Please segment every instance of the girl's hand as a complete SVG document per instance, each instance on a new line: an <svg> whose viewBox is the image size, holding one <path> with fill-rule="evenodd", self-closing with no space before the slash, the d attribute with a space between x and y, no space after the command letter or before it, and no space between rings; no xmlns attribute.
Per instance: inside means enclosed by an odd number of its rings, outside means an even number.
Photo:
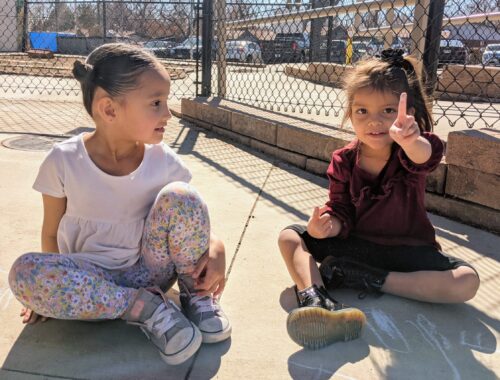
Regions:
<svg viewBox="0 0 500 380"><path fill-rule="evenodd" d="M315 207L312 215L308 222L307 231L309 234L311 236L318 239L323 239L329 237L333 237L337 235L340 231L339 224L335 218L328 214L322 214L327 210L327 206L322 206L321 208Z"/></svg>
<svg viewBox="0 0 500 380"><path fill-rule="evenodd" d="M192 276L195 281L195 288L198 290L197 295L202 296L209 295L211 292L215 298L219 297L223 291L225 286L225 256L224 247L221 242L214 242L206 253L201 257L196 266Z"/></svg>
<svg viewBox="0 0 500 380"><path fill-rule="evenodd" d="M44 322L48 320L48 317L45 317L37 314L37 313L30 309L26 308L22 308L20 315L22 318L23 316L22 322L25 324L34 324L39 321Z"/></svg>
<svg viewBox="0 0 500 380"><path fill-rule="evenodd" d="M407 115L407 93L402 93L400 97L399 105L398 110L398 114L396 120L390 128L389 133L391 137L396 143L402 147L408 146L412 144L417 140L420 135L420 130L417 123L412 115Z"/></svg>

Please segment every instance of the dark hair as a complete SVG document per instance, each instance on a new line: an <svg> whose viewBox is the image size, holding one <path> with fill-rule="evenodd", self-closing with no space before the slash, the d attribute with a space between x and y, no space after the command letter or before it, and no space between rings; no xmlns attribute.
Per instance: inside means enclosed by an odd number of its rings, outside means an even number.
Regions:
<svg viewBox="0 0 500 380"><path fill-rule="evenodd" d="M363 88L371 88L377 91L390 91L399 97L401 93L407 92L407 108L413 107L415 110L415 119L421 131L432 131L433 127L433 123L430 103L423 90L422 82L417 70L417 64L414 58L407 56L403 56L402 50L395 50L389 49L382 52L381 57L373 58L369 58L359 62L345 78L343 87L347 96L347 105L342 124L351 118L353 98L356 91Z"/></svg>
<svg viewBox="0 0 500 380"><path fill-rule="evenodd" d="M84 105L88 113L92 116L92 104L96 88L100 87L111 96L118 96L137 86L138 79L139 75L148 70L156 68L161 65L156 58L141 48L131 45L120 43L103 44L91 52L84 63L78 60L75 61L72 73L76 79L80 82L82 91Z"/></svg>

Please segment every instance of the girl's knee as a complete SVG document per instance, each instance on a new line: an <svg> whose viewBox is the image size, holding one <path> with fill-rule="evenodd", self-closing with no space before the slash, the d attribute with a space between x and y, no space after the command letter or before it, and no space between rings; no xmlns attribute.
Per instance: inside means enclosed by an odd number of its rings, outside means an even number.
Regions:
<svg viewBox="0 0 500 380"><path fill-rule="evenodd" d="M170 205L175 204L189 204L195 206L193 207L200 206L206 207L204 202L195 188L187 183L183 182L176 181L168 184L162 188L158 194L156 203L166 204Z"/></svg>
<svg viewBox="0 0 500 380"><path fill-rule="evenodd" d="M9 274L8 279L9 277L9 283L16 278L18 273L22 272L30 268L36 262L37 256L41 253L26 253L17 258L10 268Z"/></svg>
<svg viewBox="0 0 500 380"><path fill-rule="evenodd" d="M19 288L18 283L19 279L25 278L29 273L32 269L35 264L40 253L27 253L17 258L11 267L9 272L8 279L9 285L13 293L17 296L17 289Z"/></svg>
<svg viewBox="0 0 500 380"><path fill-rule="evenodd" d="M462 266L454 270L456 274L456 283L457 281L456 294L457 297L460 301L465 302L471 300L476 294L479 288L480 280L478 275L475 270L467 266Z"/></svg>
<svg viewBox="0 0 500 380"><path fill-rule="evenodd" d="M291 229L285 229L280 232L278 239L278 244L280 248L282 254L286 254L288 252L293 252L297 246L301 244L301 239L298 233Z"/></svg>

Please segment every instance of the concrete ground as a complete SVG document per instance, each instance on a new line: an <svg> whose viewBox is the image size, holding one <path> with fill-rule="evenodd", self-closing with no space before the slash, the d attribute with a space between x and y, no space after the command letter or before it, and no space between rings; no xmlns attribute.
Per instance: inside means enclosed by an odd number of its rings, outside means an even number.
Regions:
<svg viewBox="0 0 500 380"><path fill-rule="evenodd" d="M303 350L288 338L285 327L287 312L295 306L292 284L279 253L276 242L279 231L288 224L306 221L313 207L323 203L327 196L325 180L268 158L248 148L225 141L177 119L173 119L164 138L182 157L194 173L193 183L208 202L214 232L225 241L227 253L227 286L221 302L234 327L231 340L213 345L203 345L195 357L181 366L171 367L164 363L154 348L137 328L120 321L97 323L52 320L32 326L23 325L19 317L20 305L11 295L6 278L11 264L21 253L38 250L42 212L41 197L31 187L41 161L46 153L9 149L0 145L0 197L3 201L0 216L0 361L0 379L289 379L498 379L500 375L500 295L498 291L500 287L500 237L441 217L431 215L439 240L446 252L468 261L476 267L482 279L480 290L472 301L461 305L437 305L411 301L387 295L359 300L356 292L347 290L337 291L332 295L338 300L362 309L367 315L368 323L361 339L336 344L318 351ZM71 103L42 107L32 106L29 112L21 112L15 102L0 102L0 141L19 136L19 132L32 133L73 134L84 130L91 125L83 110Z"/></svg>

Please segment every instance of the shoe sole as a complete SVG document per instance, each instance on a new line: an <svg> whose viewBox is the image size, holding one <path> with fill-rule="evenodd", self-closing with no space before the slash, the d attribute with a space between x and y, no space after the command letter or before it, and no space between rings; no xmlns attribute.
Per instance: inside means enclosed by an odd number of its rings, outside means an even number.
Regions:
<svg viewBox="0 0 500 380"><path fill-rule="evenodd" d="M303 307L294 310L288 315L287 322L287 331L292 340L305 348L314 350L319 349L336 342L353 340L360 336L366 321L366 317L361 310L354 308L349 308L336 311L331 311L317 307Z"/></svg>
<svg viewBox="0 0 500 380"><path fill-rule="evenodd" d="M209 343L207 344L217 343L223 341L227 339L231 336L232 331L232 327L228 326L226 329L219 332L212 333L201 331L203 343Z"/></svg>
<svg viewBox="0 0 500 380"><path fill-rule="evenodd" d="M193 338L189 344L181 351L175 354L171 355L167 355L160 351L160 355L165 362L170 365L177 365L182 363L186 361L190 358L197 352L201 345L202 341L202 335L198 328L193 324L192 325L194 330L194 334Z"/></svg>

